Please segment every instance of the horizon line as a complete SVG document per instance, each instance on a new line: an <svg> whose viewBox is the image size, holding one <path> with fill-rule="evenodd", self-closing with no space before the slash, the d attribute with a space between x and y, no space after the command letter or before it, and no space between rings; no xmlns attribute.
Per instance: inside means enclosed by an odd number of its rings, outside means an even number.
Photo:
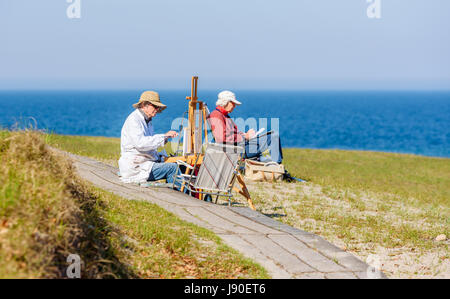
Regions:
<svg viewBox="0 0 450 299"><path fill-rule="evenodd" d="M368 92L401 91L408 91L417 92L426 91L430 92L434 91L445 92L450 92L450 87L446 88L269 88L233 88L230 90L242 91L266 91L271 92L295 91L300 92L298 91L331 92L344 92L363 91ZM97 88L0 88L0 92L8 92L27 91L31 92L54 91L70 91L74 92L79 91L128 91L149 90L149 88L104 88L101 87ZM183 91L190 90L190 88L169 88L152 88L161 91ZM203 88L198 90L206 91L229 90L229 88Z"/></svg>

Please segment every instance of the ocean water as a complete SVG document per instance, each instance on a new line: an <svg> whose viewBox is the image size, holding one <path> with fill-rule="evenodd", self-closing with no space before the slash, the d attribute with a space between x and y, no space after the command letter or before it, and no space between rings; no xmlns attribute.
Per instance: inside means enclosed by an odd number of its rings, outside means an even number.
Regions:
<svg viewBox="0 0 450 299"><path fill-rule="evenodd" d="M408 153L431 156L450 157L450 92L412 91L269 91L236 91L237 97L243 104L235 109L231 116L235 118L268 118L268 129L270 129L270 118L279 118L279 129L284 147L292 147L322 149L348 149ZM121 126L128 115L133 111L132 104L138 101L141 91L0 91L0 125L4 128L21 128L31 125L41 129L61 134L99 136L120 137ZM174 119L182 116L187 107L186 96L191 93L187 91L160 91L161 100L169 106L163 113L156 116L154 120L155 131L161 133L168 131ZM199 91L199 98L207 103L210 110L214 109L217 91Z"/></svg>

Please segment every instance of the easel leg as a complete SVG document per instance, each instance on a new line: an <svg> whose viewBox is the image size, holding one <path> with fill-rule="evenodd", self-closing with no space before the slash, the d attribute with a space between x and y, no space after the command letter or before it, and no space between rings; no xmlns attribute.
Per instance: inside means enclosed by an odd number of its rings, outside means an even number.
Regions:
<svg viewBox="0 0 450 299"><path fill-rule="evenodd" d="M238 175L236 177L241 189L242 190L238 190L236 187L235 189L238 193L244 196L247 200L249 206L252 210L256 210L256 209L253 204L250 194L241 175L242 174L236 174Z"/></svg>
<svg viewBox="0 0 450 299"><path fill-rule="evenodd" d="M186 182L183 181L182 185L180 189L181 192L184 192ZM190 171L189 168L186 167L185 174L189 174Z"/></svg>
<svg viewBox="0 0 450 299"><path fill-rule="evenodd" d="M206 106L203 106L202 112L203 112L204 129L205 137L205 144L208 144L208 131L206 115Z"/></svg>

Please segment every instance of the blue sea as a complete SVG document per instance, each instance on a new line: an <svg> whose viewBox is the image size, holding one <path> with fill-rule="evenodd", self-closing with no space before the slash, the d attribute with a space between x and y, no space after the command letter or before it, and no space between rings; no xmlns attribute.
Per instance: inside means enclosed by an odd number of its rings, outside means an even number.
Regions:
<svg viewBox="0 0 450 299"><path fill-rule="evenodd" d="M270 129L270 118L278 118L283 147L292 147L322 149L343 149L409 153L429 156L450 157L450 92L437 91L265 91L235 91L242 104L230 115L234 118L269 118L268 129ZM128 115L133 111L132 104L138 101L141 90L128 91L0 91L0 126L4 128L22 128L30 126L61 134L99 136L120 137L121 126ZM186 97L191 93L187 91L160 91L161 99L168 107L165 111L154 118L155 131L162 133L169 130L174 119L182 116L187 107ZM207 103L210 110L214 109L217 91L201 91L198 97Z"/></svg>

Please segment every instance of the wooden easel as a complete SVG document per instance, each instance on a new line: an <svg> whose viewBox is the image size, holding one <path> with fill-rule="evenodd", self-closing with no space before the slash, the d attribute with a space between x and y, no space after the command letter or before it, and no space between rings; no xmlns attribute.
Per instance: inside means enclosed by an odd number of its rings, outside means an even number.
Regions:
<svg viewBox="0 0 450 299"><path fill-rule="evenodd" d="M184 140L187 144L187 150L184 156L170 157L164 162L169 163L173 163L180 160L189 164L194 164L198 157L200 165L203 156L202 151L202 146L203 134L202 127L204 127L205 140L206 144L208 142L206 116L206 106L202 101L198 101L197 92L198 77L196 76L192 77L191 90L191 96L185 98L189 100L188 109L188 140Z"/></svg>
<svg viewBox="0 0 450 299"><path fill-rule="evenodd" d="M187 131L188 140L184 140L187 144L187 150L184 156L170 157L164 162L169 163L173 163L180 160L189 164L192 165L196 163L201 164L204 156L202 147L203 143L203 132L204 134L205 142L208 143L207 121L206 118L207 117L206 106L203 101L198 101L197 93L198 77L194 75L191 82L191 96L185 98L189 100L188 109L188 126ZM233 190L244 196L247 200L249 206L252 210L256 210L253 204L249 193L241 174L239 172L236 177L240 190L234 185ZM186 169L186 175L190 170ZM203 199L200 193L199 199Z"/></svg>

